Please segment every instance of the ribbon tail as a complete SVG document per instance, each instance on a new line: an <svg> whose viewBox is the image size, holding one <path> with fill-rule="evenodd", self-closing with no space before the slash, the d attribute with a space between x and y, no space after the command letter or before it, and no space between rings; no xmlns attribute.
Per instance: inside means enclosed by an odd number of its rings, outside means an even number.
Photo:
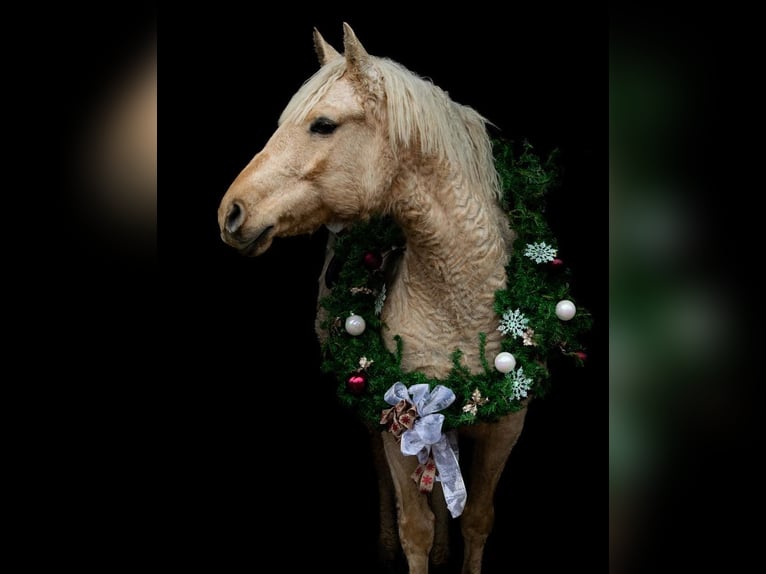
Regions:
<svg viewBox="0 0 766 574"><path fill-rule="evenodd" d="M426 461L420 463L411 476L417 485L420 492L426 494L431 492L435 481L436 468L434 460L429 455Z"/></svg>
<svg viewBox="0 0 766 574"><path fill-rule="evenodd" d="M467 490L460 469L456 454L451 446L447 436L443 434L438 442L432 445L432 453L438 473L447 506L453 518L456 518L462 514L467 498Z"/></svg>

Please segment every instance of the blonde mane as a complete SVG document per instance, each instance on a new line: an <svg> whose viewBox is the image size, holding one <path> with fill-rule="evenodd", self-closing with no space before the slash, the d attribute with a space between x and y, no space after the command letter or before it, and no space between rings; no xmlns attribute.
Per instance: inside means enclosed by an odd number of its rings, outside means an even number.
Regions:
<svg viewBox="0 0 766 574"><path fill-rule="evenodd" d="M502 196L499 177L495 169L491 142L486 129L487 120L472 108L453 102L447 93L431 82L418 76L396 62L385 58L371 57L384 86L389 138L394 154L401 150L410 150L416 147L425 156L434 157L447 162L464 176L468 182L483 190L492 198L499 201ZM336 81L345 73L347 65L345 58L337 58L319 69L313 76L308 79L293 97L281 115L279 123L303 121Z"/></svg>

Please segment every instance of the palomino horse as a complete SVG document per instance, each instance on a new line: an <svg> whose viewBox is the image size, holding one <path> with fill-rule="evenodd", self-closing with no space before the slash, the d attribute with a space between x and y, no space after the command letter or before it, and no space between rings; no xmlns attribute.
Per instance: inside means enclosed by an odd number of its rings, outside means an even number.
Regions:
<svg viewBox="0 0 766 574"><path fill-rule="evenodd" d="M321 66L293 97L281 116L276 132L233 182L220 203L218 218L223 240L249 257L265 253L275 237L312 233L324 224L333 229L376 215L390 215L403 229L407 246L387 295L380 319L389 327L384 333L388 349L395 350L394 334L402 337L402 368L439 379L450 373L453 349L463 349L466 368L480 373L480 354L475 348L477 333L487 333L486 351L490 357L500 350L500 335L493 305L495 291L504 288L513 232L499 203L500 187L484 118L472 109L453 102L444 91L389 60L368 55L348 24L344 24L344 55L340 55L315 31L314 39ZM418 463L417 457L403 455L393 434L375 431L373 449L381 490L381 545L389 557L394 555L398 537L412 573L426 573L431 559L435 565L447 559L447 514L438 484L430 498L422 494L411 477ZM495 489L508 457L521 432L527 406L492 423L479 423L459 428L459 435L474 440L469 494L460 519L464 545L463 573L480 573L485 543L493 525ZM393 491L399 513L393 514Z"/></svg>

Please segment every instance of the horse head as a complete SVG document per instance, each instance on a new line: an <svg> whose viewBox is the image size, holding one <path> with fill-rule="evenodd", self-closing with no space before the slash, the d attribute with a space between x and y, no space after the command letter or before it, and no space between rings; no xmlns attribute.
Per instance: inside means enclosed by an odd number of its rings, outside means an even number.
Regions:
<svg viewBox="0 0 766 574"><path fill-rule="evenodd" d="M246 255L257 256L266 251L275 237L313 233L323 224L341 224L357 220L382 209L384 192L390 185L395 172L395 163L379 104L384 97L381 78L374 58L368 54L348 24L344 24L344 53L343 57L325 41L318 31L314 30L314 41L321 67L293 97L280 117L278 127L265 146L242 171L228 189L220 204L218 218L222 239Z"/></svg>

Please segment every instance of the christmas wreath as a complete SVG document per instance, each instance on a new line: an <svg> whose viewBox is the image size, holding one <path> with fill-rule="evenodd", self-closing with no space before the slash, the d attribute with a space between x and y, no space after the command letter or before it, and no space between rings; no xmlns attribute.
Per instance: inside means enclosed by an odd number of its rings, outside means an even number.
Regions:
<svg viewBox="0 0 766 574"><path fill-rule="evenodd" d="M405 247L404 234L390 218L374 218L348 228L337 237L334 256L326 274L331 275L332 290L320 303L327 313L321 325L329 334L322 346L322 370L338 377L338 399L374 425L381 423L381 412L389 406L385 397L395 383L402 383L405 388L425 384L431 391L442 385L454 393L454 401L440 412L444 415L443 429L447 430L482 421L490 421L521 408L524 400L532 395L541 396L547 391L550 374L547 366L554 355L570 357L575 365L581 366L585 357L580 338L592 325L588 311L577 306L569 286L571 272L557 256L556 241L544 216L546 195L559 181L555 151L543 161L526 141L517 155L511 142L494 140L495 165L502 181L503 207L517 236L506 271L509 278L506 289L496 292L494 310L498 316L498 328L502 333L501 352L494 358L485 355L486 333L477 333L476 337L482 368L478 373L471 373L461 361L462 351L456 348L452 354L453 368L446 378L437 381L417 372L403 372L400 366L404 341L395 335L397 347L393 353L386 348L380 333L384 326L379 316L386 296L384 262Z"/></svg>

